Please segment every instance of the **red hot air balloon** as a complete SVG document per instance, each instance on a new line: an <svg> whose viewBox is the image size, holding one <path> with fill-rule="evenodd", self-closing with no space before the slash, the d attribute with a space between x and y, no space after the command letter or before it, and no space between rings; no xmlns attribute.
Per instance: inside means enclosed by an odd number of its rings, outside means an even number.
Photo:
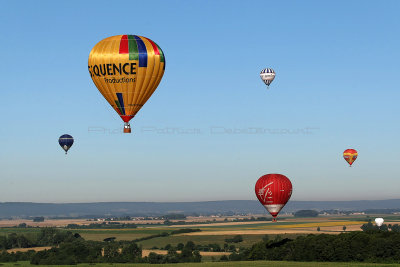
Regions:
<svg viewBox="0 0 400 267"><path fill-rule="evenodd" d="M346 161L347 161L350 166L350 168L356 159L357 159L358 153L355 149L347 149L343 152L343 156Z"/></svg>
<svg viewBox="0 0 400 267"><path fill-rule="evenodd" d="M292 193L292 185L290 180L286 176L279 174L268 174L259 178L255 186L255 192L258 199L261 203L273 217L273 221L276 222L276 218L281 209L283 208L290 198Z"/></svg>

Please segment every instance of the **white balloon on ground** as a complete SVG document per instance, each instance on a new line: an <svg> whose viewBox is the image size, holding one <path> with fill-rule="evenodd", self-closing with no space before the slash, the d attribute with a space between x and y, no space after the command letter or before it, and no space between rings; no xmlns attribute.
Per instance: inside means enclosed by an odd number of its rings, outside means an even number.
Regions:
<svg viewBox="0 0 400 267"><path fill-rule="evenodd" d="M381 227L383 225L384 221L384 219L382 218L377 218L376 217L375 222L378 227Z"/></svg>

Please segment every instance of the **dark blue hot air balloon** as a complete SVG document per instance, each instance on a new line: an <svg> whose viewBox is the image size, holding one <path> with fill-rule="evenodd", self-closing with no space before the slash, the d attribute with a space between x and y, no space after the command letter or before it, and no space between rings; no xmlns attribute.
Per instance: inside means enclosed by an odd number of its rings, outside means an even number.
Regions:
<svg viewBox="0 0 400 267"><path fill-rule="evenodd" d="M65 152L66 155L69 149L70 149L74 142L74 140L72 136L67 134L63 134L65 135L60 136L59 140L59 144Z"/></svg>

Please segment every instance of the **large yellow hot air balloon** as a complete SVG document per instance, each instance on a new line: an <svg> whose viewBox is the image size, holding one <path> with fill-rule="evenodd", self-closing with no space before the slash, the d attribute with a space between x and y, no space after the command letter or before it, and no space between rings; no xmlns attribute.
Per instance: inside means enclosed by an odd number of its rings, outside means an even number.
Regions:
<svg viewBox="0 0 400 267"><path fill-rule="evenodd" d="M159 46L151 40L145 37L134 35L119 35L104 39L96 44L91 51L89 56L88 65L89 72L94 83L100 92L120 116L125 123L124 128L125 133L131 133L129 121L134 117L154 92L161 80L165 70L165 59L164 54Z"/></svg>

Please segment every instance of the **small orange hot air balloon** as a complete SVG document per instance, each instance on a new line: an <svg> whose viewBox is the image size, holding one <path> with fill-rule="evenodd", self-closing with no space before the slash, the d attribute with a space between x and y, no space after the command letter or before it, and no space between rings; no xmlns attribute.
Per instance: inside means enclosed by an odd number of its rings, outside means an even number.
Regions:
<svg viewBox="0 0 400 267"><path fill-rule="evenodd" d="M352 166L353 162L357 159L358 153L355 149L347 149L343 152L343 156L345 160L349 163L350 167Z"/></svg>

